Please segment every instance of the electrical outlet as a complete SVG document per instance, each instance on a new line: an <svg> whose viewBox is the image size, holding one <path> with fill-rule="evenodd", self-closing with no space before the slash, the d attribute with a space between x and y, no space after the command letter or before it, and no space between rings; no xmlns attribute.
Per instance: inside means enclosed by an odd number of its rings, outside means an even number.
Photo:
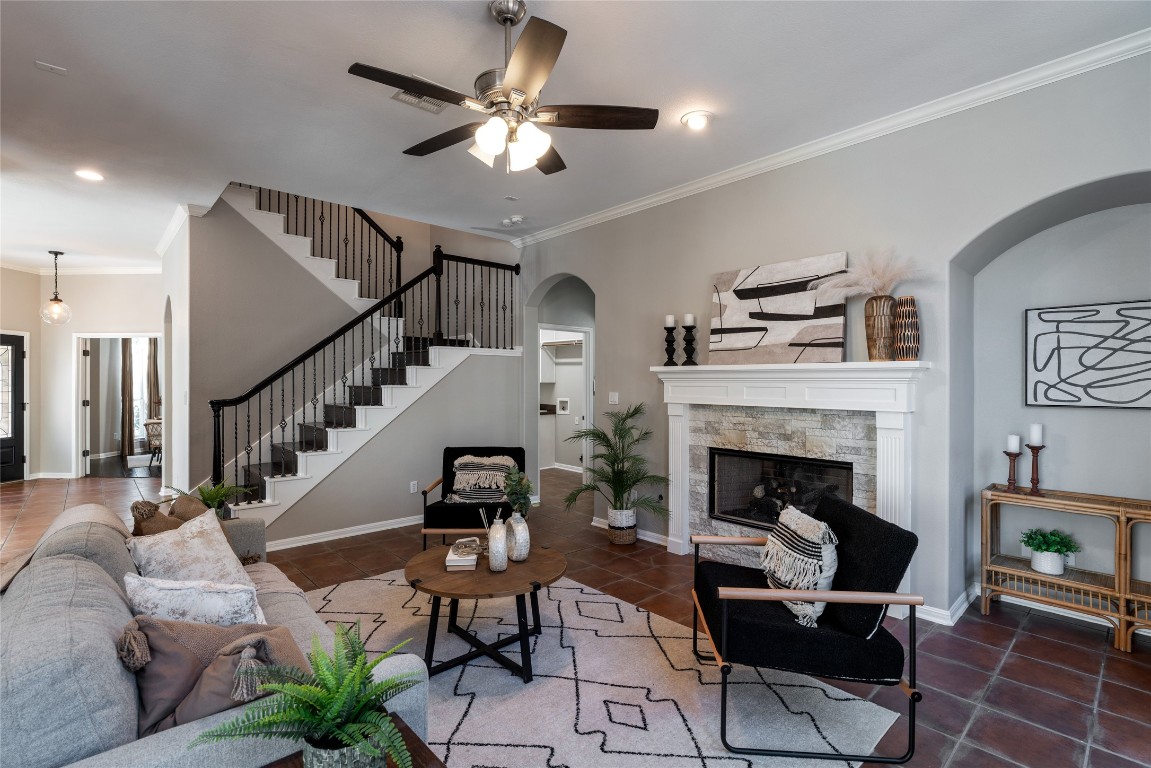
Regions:
<svg viewBox="0 0 1151 768"><path fill-rule="evenodd" d="M418 485L417 481L410 481L410 493L414 494L418 492Z"/></svg>
<svg viewBox="0 0 1151 768"><path fill-rule="evenodd" d="M1066 567L1075 567L1075 553L1068 553L1064 555L1065 563Z"/></svg>
<svg viewBox="0 0 1151 768"><path fill-rule="evenodd" d="M609 392L609 404L614 405L619 405L619 392Z"/></svg>

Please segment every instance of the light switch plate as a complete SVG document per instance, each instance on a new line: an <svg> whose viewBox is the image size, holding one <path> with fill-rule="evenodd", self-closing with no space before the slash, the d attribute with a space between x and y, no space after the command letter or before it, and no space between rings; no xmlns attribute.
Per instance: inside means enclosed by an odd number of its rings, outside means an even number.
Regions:
<svg viewBox="0 0 1151 768"><path fill-rule="evenodd" d="M619 392L609 392L609 404L614 405L619 405Z"/></svg>

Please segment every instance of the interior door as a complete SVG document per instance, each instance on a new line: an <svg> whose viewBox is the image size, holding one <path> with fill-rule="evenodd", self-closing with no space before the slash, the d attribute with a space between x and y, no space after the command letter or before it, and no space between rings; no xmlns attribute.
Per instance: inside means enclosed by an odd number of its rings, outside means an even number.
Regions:
<svg viewBox="0 0 1151 768"><path fill-rule="evenodd" d="M91 351L92 339L82 338L80 342L81 349L79 382L80 408L78 422L78 443L80 452L78 476L85 477L91 474L91 396Z"/></svg>
<svg viewBox="0 0 1151 768"><path fill-rule="evenodd" d="M0 338L0 482L23 480L25 475L26 458L24 454L25 426L24 374L25 360L24 337L17 335L2 334Z"/></svg>

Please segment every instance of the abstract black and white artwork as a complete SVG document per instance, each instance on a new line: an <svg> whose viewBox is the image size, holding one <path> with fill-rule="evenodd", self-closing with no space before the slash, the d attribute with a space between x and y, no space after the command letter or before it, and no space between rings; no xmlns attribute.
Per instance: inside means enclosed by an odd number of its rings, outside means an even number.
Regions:
<svg viewBox="0 0 1151 768"><path fill-rule="evenodd" d="M1045 406L1151 408L1151 300L1143 300L1025 310L1026 362L1026 405Z"/></svg>
<svg viewBox="0 0 1151 768"><path fill-rule="evenodd" d="M722 273L715 277L712 287L712 310L708 364L793 363L842 362L845 354L845 305L841 299L822 300L810 285L817 279L845 271L847 254L840 252Z"/></svg>

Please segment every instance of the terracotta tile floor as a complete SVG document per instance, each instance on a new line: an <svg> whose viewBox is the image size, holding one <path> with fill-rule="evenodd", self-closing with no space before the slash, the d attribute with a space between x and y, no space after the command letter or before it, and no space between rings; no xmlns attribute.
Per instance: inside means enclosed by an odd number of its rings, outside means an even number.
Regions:
<svg viewBox="0 0 1151 768"><path fill-rule="evenodd" d="M1134 654L1113 651L1105 627L1003 604L984 617L974 605L954 628L918 621L918 683L926 698L917 710L917 753L909 765L927 768L1059 768L1126 768L1151 765L1151 639L1139 637ZM579 476L556 469L543 472L543 503L529 515L533 541L564 551L569 559L568 577L690 626L691 556L673 556L657 545L642 541L630 546L610 545L603 530L590 527L590 498L566 514L561 500ZM270 553L269 558L306 590L396 569L421 548L418 525ZM0 517L4 539L0 560L10 560L9 548L30 547L53 516L66 506L97 500L112 506L159 494L146 479L43 481L2 485ZM906 712L905 699L896 689L833 681L835 685L898 712ZM907 717L903 714L877 748L877 754L897 754L905 742ZM889 619L886 626L905 641L906 623Z"/></svg>

